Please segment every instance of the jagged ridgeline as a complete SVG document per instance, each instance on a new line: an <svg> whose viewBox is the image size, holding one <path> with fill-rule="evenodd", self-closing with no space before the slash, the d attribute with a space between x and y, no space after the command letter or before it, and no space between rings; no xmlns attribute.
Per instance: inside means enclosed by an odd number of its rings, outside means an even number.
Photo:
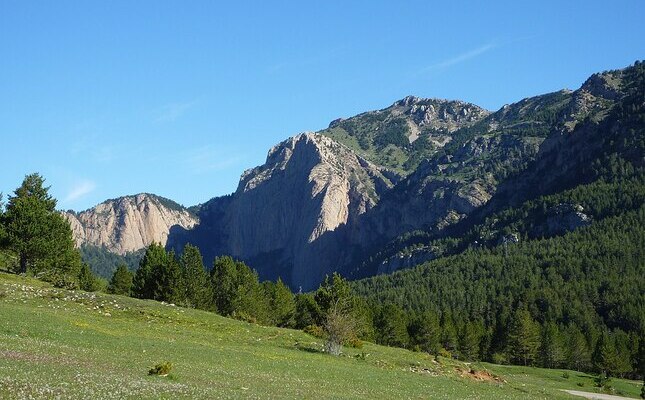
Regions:
<svg viewBox="0 0 645 400"><path fill-rule="evenodd" d="M642 201L643 151L643 64L639 63L624 69L594 74L576 91L565 90L528 98L491 112L466 102L408 97L384 109L333 121L327 130L294 136L270 149L265 164L243 172L236 192L185 210L154 199L131 199L108 202L70 219L78 241L121 253L138 250L155 240L179 251L186 242L198 245L208 266L214 257L227 253L253 266L264 280L281 278L293 288L314 289L326 275L336 271L355 278L411 267L440 256L456 254L474 246L494 246L556 236L616 216Z"/></svg>

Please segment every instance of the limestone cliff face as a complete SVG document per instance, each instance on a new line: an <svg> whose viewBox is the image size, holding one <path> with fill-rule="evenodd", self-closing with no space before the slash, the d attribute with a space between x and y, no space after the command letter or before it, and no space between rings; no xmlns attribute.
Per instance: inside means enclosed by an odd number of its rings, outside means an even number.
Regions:
<svg viewBox="0 0 645 400"><path fill-rule="evenodd" d="M90 209L79 213L62 212L70 223L77 245L86 244L103 247L117 254L123 254L141 249L154 242L166 243L170 230L177 226L186 229L192 228L198 221L197 217L172 201L148 194L133 195L106 201Z"/></svg>
<svg viewBox="0 0 645 400"><path fill-rule="evenodd" d="M324 275L333 271L341 259L340 249L344 247L339 235L335 234L374 206L385 191L390 190L398 176L374 165L342 145L321 134L305 133L288 139L270 150L264 165L245 171L235 193L225 198L214 199L202 206L202 223L183 238L173 238L170 246L179 248L186 242L197 243L207 259L220 254L228 254L246 261L260 272L261 278L274 279L279 277L297 287L310 288L318 284Z"/></svg>
<svg viewBox="0 0 645 400"><path fill-rule="evenodd" d="M272 275L278 275L304 286L317 282L324 273L328 272L338 244L327 240L323 236L351 222L376 204L381 194L392 186L392 182L374 165L361 158L342 145L325 136L308 133L295 136L281 143L270 150L265 164L244 173L223 222L226 239L226 248L235 256L250 259L272 254L280 256L275 259L284 265L276 265Z"/></svg>

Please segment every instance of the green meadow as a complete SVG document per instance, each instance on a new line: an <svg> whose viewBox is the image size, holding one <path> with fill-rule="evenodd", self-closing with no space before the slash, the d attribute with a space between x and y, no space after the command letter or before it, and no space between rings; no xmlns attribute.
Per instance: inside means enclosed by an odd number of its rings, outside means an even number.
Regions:
<svg viewBox="0 0 645 400"><path fill-rule="evenodd" d="M362 349L346 348L340 358L323 353L323 341L299 331L261 326L222 317L215 314L152 301L144 301L121 296L56 289L45 283L25 277L0 273L0 399L52 399L56 398L93 399L305 398L426 399L576 399L561 390L566 389L594 392L593 376L574 371L554 370L480 363L469 364L416 352L365 343ZM640 392L640 382L613 379L615 394L636 398ZM149 369L166 360L174 364L169 376L148 376Z"/></svg>

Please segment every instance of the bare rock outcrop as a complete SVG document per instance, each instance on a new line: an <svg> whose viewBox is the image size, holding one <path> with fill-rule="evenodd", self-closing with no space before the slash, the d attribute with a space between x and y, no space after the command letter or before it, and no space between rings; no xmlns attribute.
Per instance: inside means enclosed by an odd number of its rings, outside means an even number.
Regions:
<svg viewBox="0 0 645 400"><path fill-rule="evenodd" d="M331 272L339 244L329 233L349 224L376 204L381 194L393 186L392 175L388 179L382 169L367 161L344 146L323 135L304 133L288 139L269 150L265 165L248 170L242 176L237 190L233 195L221 221L222 226L223 250L234 256L247 260L262 259L260 271L264 276L282 278L306 287L317 284L325 273Z"/></svg>
<svg viewBox="0 0 645 400"><path fill-rule="evenodd" d="M165 245L171 229L176 226L186 229L192 228L198 221L197 217L179 205L169 200L151 194L140 194L132 196L128 196L106 201L92 208L79 213L63 212L70 224L77 245L86 244L103 247L112 252L122 254L139 250L146 247L153 242L159 242Z"/></svg>

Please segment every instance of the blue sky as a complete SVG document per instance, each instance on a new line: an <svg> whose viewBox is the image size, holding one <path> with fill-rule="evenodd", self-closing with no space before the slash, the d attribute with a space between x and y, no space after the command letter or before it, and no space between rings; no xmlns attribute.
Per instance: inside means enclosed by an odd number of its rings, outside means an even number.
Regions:
<svg viewBox="0 0 645 400"><path fill-rule="evenodd" d="M468 100L491 110L522 98L565 88L575 89L592 73L626 66L645 57L645 1L510 1L464 2L402 1L235 2L197 1L0 1L0 191L11 192L28 172L43 173L62 209L82 210L111 197L150 191L190 206L235 190L241 171L262 163L270 146L299 132L324 128L334 118L385 107L407 95Z"/></svg>

